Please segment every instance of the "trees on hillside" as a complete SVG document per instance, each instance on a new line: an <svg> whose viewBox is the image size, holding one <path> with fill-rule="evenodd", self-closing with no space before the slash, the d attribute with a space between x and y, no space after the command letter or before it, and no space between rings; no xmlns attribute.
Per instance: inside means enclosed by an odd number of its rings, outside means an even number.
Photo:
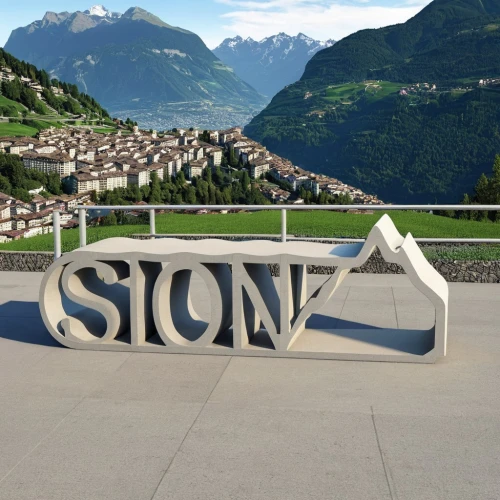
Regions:
<svg viewBox="0 0 500 500"><path fill-rule="evenodd" d="M292 92L292 88L273 99L273 105L245 127L246 135L260 142L276 154L286 156L296 163L336 177L369 193L375 193L386 202L415 203L458 202L465 192L472 189L471 179L476 179L480 173L488 169L495 154L500 151L500 91L496 88L480 88L464 93L442 92L410 96L400 96L394 93L375 99L366 97L351 105L333 106L318 98L318 109L325 109L323 117L309 112L310 99L304 101L303 96L293 94L293 104L282 99ZM290 116L278 109L278 104L290 110Z"/></svg>
<svg viewBox="0 0 500 500"><path fill-rule="evenodd" d="M19 101L21 96L22 86L20 79L16 78L11 81L3 81L1 85L2 94L8 99L15 101Z"/></svg>
<svg viewBox="0 0 500 500"><path fill-rule="evenodd" d="M494 160L491 177L487 177L483 172L477 181L473 195L465 194L461 204L468 205L480 204L483 205L500 205L500 154L497 154ZM500 212L477 211L465 211L459 214L460 218L472 220L483 220L500 221Z"/></svg>
<svg viewBox="0 0 500 500"><path fill-rule="evenodd" d="M28 190L36 189L43 187L45 191L55 195L62 194L62 187L60 178L57 173L46 174L39 171L25 168L18 155L0 154L0 192L7 194L28 203L32 198Z"/></svg>
<svg viewBox="0 0 500 500"><path fill-rule="evenodd" d="M23 87L21 91L20 100L21 103L24 104L29 111L34 111L37 106L38 100L36 92L31 89L27 87Z"/></svg>
<svg viewBox="0 0 500 500"><path fill-rule="evenodd" d="M208 130L204 130L200 136L201 141L208 143L210 143L210 133Z"/></svg>
<svg viewBox="0 0 500 500"><path fill-rule="evenodd" d="M17 78L11 81L3 81L1 84L1 93L8 99L22 104L30 111L34 111L40 114L44 114L45 110L43 106L38 99L35 91L23 85L19 79ZM18 116L17 110L14 108L15 113L11 113L3 116Z"/></svg>
<svg viewBox="0 0 500 500"><path fill-rule="evenodd" d="M247 171L235 172L234 176L223 174L219 167L213 174L211 168L206 168L202 177L194 178L191 184L187 183L183 171L179 172L176 177L169 177L163 180L159 179L156 173L152 173L150 184L139 188L133 185L127 187L104 192L99 194L99 203L107 205L122 205L144 201L150 204L185 204L189 205L196 204L216 205L227 204L269 204L269 202L257 188L251 186Z"/></svg>
<svg viewBox="0 0 500 500"><path fill-rule="evenodd" d="M67 111L74 114L81 113L83 108L96 114L103 118L110 118L108 112L93 98L84 93L80 92L77 85L60 82L56 79L51 79L45 70L41 70L30 64L19 60L0 48L0 66L8 66L16 77L12 82L2 81L2 93L8 98L17 102L21 102L31 110L38 112L43 108L36 109L35 106L30 106L25 102L23 102L21 93L23 89L33 91L22 85L20 81L21 77L29 78L35 82L37 82L44 88L43 95L49 105L59 112L63 110L64 103L70 103L65 105ZM51 86L62 88L65 94L71 97L65 99L57 99L51 90ZM31 102L32 97L29 93L24 93L28 103Z"/></svg>

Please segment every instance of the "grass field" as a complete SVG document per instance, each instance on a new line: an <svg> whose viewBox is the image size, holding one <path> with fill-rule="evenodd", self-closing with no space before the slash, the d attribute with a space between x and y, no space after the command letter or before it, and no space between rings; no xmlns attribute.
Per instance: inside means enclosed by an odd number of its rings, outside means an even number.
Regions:
<svg viewBox="0 0 500 500"><path fill-rule="evenodd" d="M156 215L157 234L280 234L280 212L264 211L263 212L215 215L167 214ZM346 237L359 238L366 237L369 231L383 213L362 215L333 212L288 212L287 231L289 235L316 237ZM411 232L415 237L430 238L500 238L500 224L458 220L422 213L393 211L389 213L402 235ZM91 243L105 238L149 233L149 225L131 225L129 226L91 227L87 228L87 241ZM1 245L0 250L21 251L53 251L53 235L45 235L28 239L24 239ZM79 234L77 229L62 231L62 252L68 252L78 247Z"/></svg>
<svg viewBox="0 0 500 500"><path fill-rule="evenodd" d="M337 100L344 101L348 99L351 95L356 93L362 90L364 90L365 86L363 83L351 83L353 84L348 84L332 86L326 89L326 93L327 99L332 100Z"/></svg>
<svg viewBox="0 0 500 500"><path fill-rule="evenodd" d="M1 95L0 96L0 106L11 106L17 109L17 111L21 113L27 109L26 107L19 103L6 98L5 96Z"/></svg>
<svg viewBox="0 0 500 500"><path fill-rule="evenodd" d="M497 24L495 24L491 23L493 24L488 24L488 25L484 27L484 31L489 32L495 31L499 29L500 26Z"/></svg>
<svg viewBox="0 0 500 500"><path fill-rule="evenodd" d="M17 123L0 122L0 136L27 136L31 137L35 136L38 132L37 128L30 127Z"/></svg>
<svg viewBox="0 0 500 500"><path fill-rule="evenodd" d="M399 83L384 81L374 84L374 86L368 86L366 92L368 96L368 101L375 101L383 98L391 94L396 93L403 87L407 85Z"/></svg>
<svg viewBox="0 0 500 500"><path fill-rule="evenodd" d="M15 108L20 113L28 111L26 107L20 103L11 100L0 94L0 106L11 106ZM52 113L47 106L42 100L38 100L38 104L42 107L43 111L41 115L28 114L28 118L33 116L38 117L48 116Z"/></svg>
<svg viewBox="0 0 500 500"><path fill-rule="evenodd" d="M333 101L338 100L342 102L348 101L355 100L361 95L366 94L369 101L375 101L393 93L396 93L404 84L385 81L366 81L364 82L332 86L326 89L326 99Z"/></svg>
<svg viewBox="0 0 500 500"><path fill-rule="evenodd" d="M429 260L473 260L485 261L500 260L500 245L463 245L452 247L447 245L443 245L438 247L424 247L424 253Z"/></svg>
<svg viewBox="0 0 500 500"><path fill-rule="evenodd" d="M95 133L104 134L116 133L118 131L116 130L118 129L109 127L110 128L101 127L97 127L92 129Z"/></svg>
<svg viewBox="0 0 500 500"><path fill-rule="evenodd" d="M61 128L64 126L60 122L55 120L51 121L47 121L46 119L38 117L30 118L32 117L27 117L25 123L20 124L26 126L35 128L39 131L53 127L56 128Z"/></svg>

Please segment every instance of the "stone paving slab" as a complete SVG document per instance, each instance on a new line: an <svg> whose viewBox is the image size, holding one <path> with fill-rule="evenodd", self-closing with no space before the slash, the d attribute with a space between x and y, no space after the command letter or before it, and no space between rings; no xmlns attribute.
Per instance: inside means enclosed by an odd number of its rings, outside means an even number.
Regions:
<svg viewBox="0 0 500 500"><path fill-rule="evenodd" d="M450 284L449 356L431 365L283 359L74 351L62 348L47 333L37 311L37 294L41 273L0 273L0 500L111 500L292 499L491 500L500 498L500 326L500 285ZM421 313L433 313L420 297L405 276L351 275L334 300L319 313L355 323L418 328ZM209 313L209 301L197 300L201 314ZM311 292L325 277L309 276ZM369 301L370 290L376 299Z"/></svg>
<svg viewBox="0 0 500 500"><path fill-rule="evenodd" d="M475 499L490 500L498 499L500 490L500 450L499 415L484 414L479 413L473 416L438 417L434 416L410 416L376 415L375 421L391 488L394 498L409 500Z"/></svg>
<svg viewBox="0 0 500 500"><path fill-rule="evenodd" d="M390 498L370 414L283 408L252 406L242 411L229 405L208 403L183 444L182 452L177 455L162 482L155 496L155 500L186 500L209 498L224 500L241 499L336 499L355 498L369 500L382 500Z"/></svg>
<svg viewBox="0 0 500 500"><path fill-rule="evenodd" d="M1 445L0 460L0 497L7 498L3 492L5 481L17 466L45 439L51 434L59 422L74 409L81 399L76 397L72 398L57 397L53 398L42 395L37 397L15 394L7 394L0 388L0 441ZM22 485L18 483L17 488L22 489Z"/></svg>
<svg viewBox="0 0 500 500"><path fill-rule="evenodd" d="M51 432L10 472L0 484L0 499L23 499L58 500L79 499L96 500L109 499L132 500L151 498L167 466L174 456L201 408L202 404L187 404L173 401L112 400L84 398L52 428Z"/></svg>

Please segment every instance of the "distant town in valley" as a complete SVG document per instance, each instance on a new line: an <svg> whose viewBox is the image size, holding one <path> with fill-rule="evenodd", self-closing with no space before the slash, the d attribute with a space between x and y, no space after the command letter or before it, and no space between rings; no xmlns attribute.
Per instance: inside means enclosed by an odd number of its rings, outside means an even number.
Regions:
<svg viewBox="0 0 500 500"><path fill-rule="evenodd" d="M53 210L60 209L63 228L74 228L78 223L75 212L76 205L140 203L165 204L195 204L281 203L288 204L332 203L381 204L380 200L336 179L304 170L267 150L264 146L244 136L240 127L210 131L176 129L160 134L153 130L143 131L133 125L110 133L98 133L89 128L51 128L40 131L37 138L19 137L0 137L0 153L15 155L30 180L38 179L35 172L60 179L60 184L51 189L62 194L49 193L49 186L42 185L28 191L12 185L12 195L0 192L0 243L52 232ZM15 194L22 195L24 199L16 199Z"/></svg>

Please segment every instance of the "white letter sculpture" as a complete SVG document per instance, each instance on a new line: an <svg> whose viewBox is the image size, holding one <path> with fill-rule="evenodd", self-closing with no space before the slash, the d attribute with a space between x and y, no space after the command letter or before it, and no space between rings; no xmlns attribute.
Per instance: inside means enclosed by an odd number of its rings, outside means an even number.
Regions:
<svg viewBox="0 0 500 500"><path fill-rule="evenodd" d="M176 239L138 240L123 238L107 239L64 255L49 268L43 279L40 294L40 307L44 323L54 338L67 347L100 350L237 355L410 362L431 362L446 354L448 284L427 261L411 235L401 236L388 216L384 215L373 228L364 244L329 245L320 243L255 241L231 242L218 240L188 241ZM387 262L401 265L416 288L426 296L435 307L435 326L429 330L367 329L347 330L307 328L308 319L328 302L351 269L363 265L377 247ZM191 303L190 278L192 273L197 273L208 287L211 313L210 322L204 322L196 313ZM337 267L334 274L308 298L307 293L307 264ZM267 264L278 264L280 268L279 286L276 287Z"/></svg>

